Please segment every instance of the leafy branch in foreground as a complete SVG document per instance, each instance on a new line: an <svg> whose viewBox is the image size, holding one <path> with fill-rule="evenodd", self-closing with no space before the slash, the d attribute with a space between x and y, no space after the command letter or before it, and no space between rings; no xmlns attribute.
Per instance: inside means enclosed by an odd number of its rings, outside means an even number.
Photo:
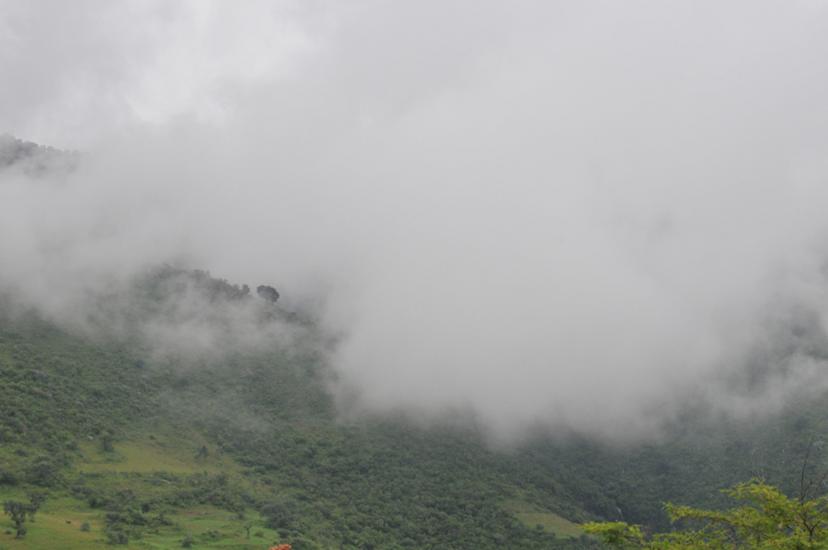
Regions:
<svg viewBox="0 0 828 550"><path fill-rule="evenodd" d="M789 498L778 489L759 480L755 479L724 491L728 496L745 504L725 511L714 511L667 504L666 510L671 522L686 522L688 529L647 537L640 527L622 522L602 522L585 524L584 529L611 546L625 550L640 549L661 550L713 549L718 550L741 549L809 550L828 549L828 496L808 498L806 493L797 498Z"/></svg>

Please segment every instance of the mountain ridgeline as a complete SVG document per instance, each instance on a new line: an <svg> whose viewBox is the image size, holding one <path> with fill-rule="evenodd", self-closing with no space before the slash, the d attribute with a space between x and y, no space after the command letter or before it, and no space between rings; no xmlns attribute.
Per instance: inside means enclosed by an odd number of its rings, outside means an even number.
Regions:
<svg viewBox="0 0 828 550"><path fill-rule="evenodd" d="M164 266L135 277L126 288L101 290L76 322L53 320L6 297L0 318L0 500L33 509L20 524L10 512L0 521L0 548L102 548L112 544L138 548L263 548L287 542L295 549L372 549L601 548L601 543L582 532L578 524L598 520L623 520L663 530L669 526L661 504L667 500L715 507L726 502L718 489L757 475L788 489L796 488L804 454L815 448L807 467L816 471L824 465L818 446L828 420L828 407L820 400L802 403L772 418L736 422L690 414L668 427L663 438L647 443L609 446L574 433L539 433L511 449L492 448L484 427L457 420L424 426L403 415L339 418L332 391L337 376L325 360L330 341L317 328L311 315L284 310L275 287L261 285L255 293L206 273Z"/></svg>

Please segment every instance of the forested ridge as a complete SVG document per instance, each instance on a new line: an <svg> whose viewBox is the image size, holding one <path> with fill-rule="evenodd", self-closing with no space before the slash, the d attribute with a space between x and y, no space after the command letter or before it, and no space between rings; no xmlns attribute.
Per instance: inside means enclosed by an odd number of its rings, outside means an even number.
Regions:
<svg viewBox="0 0 828 550"><path fill-rule="evenodd" d="M603 444L577 434L542 433L507 448L492 443L482 426L460 421L424 425L404 416L341 418L329 389L332 373L315 346L283 348L281 343L188 358L178 347L159 355L147 340L131 334L148 318L160 315L181 322L205 311L191 303L221 305L212 322L219 322L229 304L253 302L257 321L301 326L305 338L314 331L312 319L280 309L276 302L209 275L166 267L149 273L118 306L131 310L121 329L101 337L60 327L35 312L16 309L0 322L0 498L31 509L31 519L10 509L2 519L1 546L11 548L46 548L58 541L68 549L120 544L138 548L208 547L265 548L274 543L290 543L295 548L598 548L600 543L577 526L588 521L623 520L660 531L671 528L662 504L669 501L718 507L727 502L719 489L759 475L787 490L795 488L801 460L809 445L813 452L809 468L820 469L824 406L817 401L774 417L750 422L713 423L700 417L674 424L663 438L647 442ZM105 304L97 310L101 319L111 321L114 312Z"/></svg>

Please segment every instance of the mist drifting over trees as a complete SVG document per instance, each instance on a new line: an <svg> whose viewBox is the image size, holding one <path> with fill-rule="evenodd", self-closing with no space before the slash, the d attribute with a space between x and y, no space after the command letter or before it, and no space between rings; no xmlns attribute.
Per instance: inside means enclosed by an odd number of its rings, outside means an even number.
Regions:
<svg viewBox="0 0 828 550"><path fill-rule="evenodd" d="M100 289L116 293L155 265L199 267L236 283L275 285L287 311L304 311L337 345L325 349L345 412L402 410L426 418L461 409L505 438L537 424L619 437L648 436L688 405L739 417L780 409L788 401L825 391L828 234L828 73L828 7L823 2L531 2L510 6L493 2L270 2L220 3L0 2L0 132L61 149L83 151L70 171L0 167L0 285L66 326L83 325Z"/></svg>

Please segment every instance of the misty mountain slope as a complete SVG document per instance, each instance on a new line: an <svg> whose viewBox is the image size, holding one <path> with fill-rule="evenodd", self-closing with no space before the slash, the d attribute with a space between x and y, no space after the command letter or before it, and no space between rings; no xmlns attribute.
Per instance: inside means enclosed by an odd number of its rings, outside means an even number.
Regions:
<svg viewBox="0 0 828 550"><path fill-rule="evenodd" d="M284 0L168 2L0 2L0 501L0 546L258 547L288 541L296 548L595 548L578 524L593 519L639 522L649 530L669 529L662 502L709 507L724 505L720 489L756 475L796 496L801 478L821 480L827 457L828 401L828 8L825 0L698 2L533 1L315 2ZM25 521L46 496L37 522Z"/></svg>
<svg viewBox="0 0 828 550"><path fill-rule="evenodd" d="M720 490L751 478L760 478L778 486L791 495L798 495L804 464L807 481L818 481L828 469L825 436L828 431L828 400L824 398L792 406L779 415L738 422L722 419L716 423L700 418L689 418L657 440L615 446L582 437L572 438L568 444L541 438L521 449L522 458L543 470L554 470L560 479L571 480L566 487L573 499L586 509L605 517L647 525L656 530L669 530L670 526L663 508L664 501L716 508L732 504Z"/></svg>
<svg viewBox="0 0 828 550"><path fill-rule="evenodd" d="M189 535L201 546L258 548L275 541L291 541L295 548L415 548L439 544L446 548L493 548L505 544L515 548L591 547L591 541L567 537L578 530L560 516L576 521L592 518L560 487L551 472L530 481L527 466L487 447L479 434L455 427L425 429L408 424L404 419L369 419L347 424L336 421L325 368L313 351L302 351L307 323L296 319L289 352L267 341L270 323L282 324L291 315L276 311L267 303L204 275L161 270L117 301L128 317L115 322L112 306L96 299L94 314L69 333L32 313L4 318L0 327L0 436L0 498L22 498L31 490L48 493L43 523L32 523L26 548L36 548L51 535L44 530L61 518L86 518L97 543L126 541L138 548L166 541L176 548ZM173 319L181 336L210 318L210 330L221 330L225 316L250 322L240 324L256 334L239 335L248 351L226 345L220 350L162 340L150 340ZM113 328L109 337L89 339L82 335L105 318ZM245 524L267 536L246 540ZM221 526L215 530L199 527L198 517ZM18 547L9 535L0 535L13 548Z"/></svg>
<svg viewBox="0 0 828 550"><path fill-rule="evenodd" d="M48 492L43 525L33 524L27 547L37 548L60 518L86 518L97 543L126 541L137 547L170 544L176 548L188 536L201 546L257 548L274 541L292 541L296 548L416 548L439 544L443 548L572 548L593 546L572 523L596 518L622 519L668 529L662 506L665 500L700 505L724 504L718 489L758 474L794 492L807 446L813 446L810 468L818 471L825 459L820 440L828 427L828 406L823 399L804 401L781 415L738 422L691 414L669 426L661 440L613 447L582 436L539 435L512 449L492 449L474 423L462 421L422 427L400 415L340 421L329 388L333 376L324 361L326 343L310 321L240 287L198 272L163 267L138 276L120 293L107 288L92 297L83 319L65 330L33 312L5 315L0 325L0 498L22 498L31 490ZM246 538L245 525L264 539Z"/></svg>

